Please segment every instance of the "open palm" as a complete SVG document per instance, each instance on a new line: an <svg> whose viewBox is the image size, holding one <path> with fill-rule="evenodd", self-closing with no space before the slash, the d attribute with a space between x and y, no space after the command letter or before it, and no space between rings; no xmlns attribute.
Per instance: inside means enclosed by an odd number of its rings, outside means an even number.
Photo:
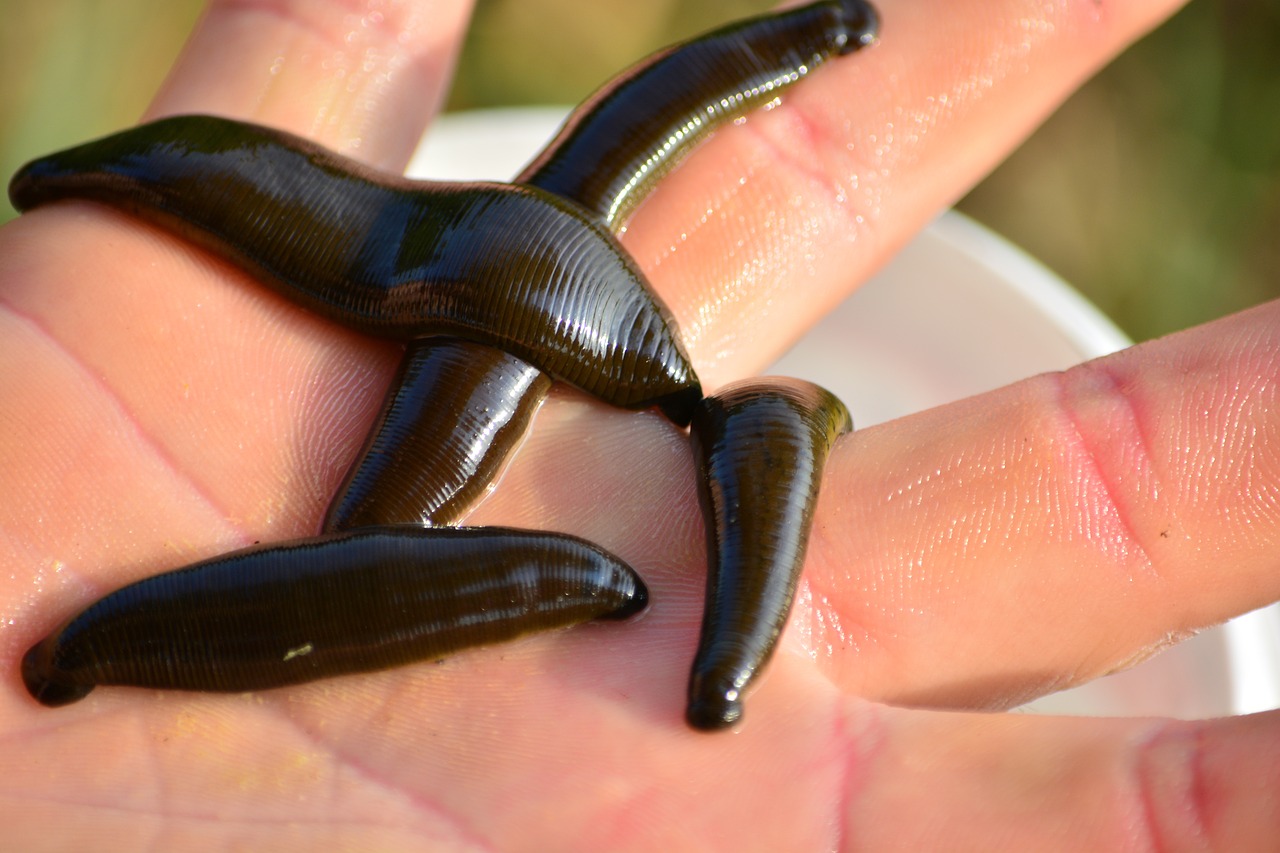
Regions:
<svg viewBox="0 0 1280 853"><path fill-rule="evenodd" d="M682 724L683 689L700 619L705 559L687 439L660 416L614 410L558 387L500 486L468 521L574 532L614 550L646 577L654 605L632 623L597 624L384 673L229 697L107 688L64 710L42 709L22 689L17 659L62 616L122 583L239 546L311 534L373 417L399 352L326 323L269 294L236 269L122 214L70 202L25 215L0 234L0 600L7 690L0 694L0 812L11 849L819 850L830 849L1250 849L1280 835L1280 719L1273 714L1208 723L1061 719L988 713L1125 666L1192 630L1280 598L1280 305L1269 305L1089 364L845 437L830 462L799 599L781 648L735 734L695 734ZM719 133L658 188L623 237L675 313L707 389L761 368L995 162L1087 74L1179 4L1166 0L1057 4L884 0L881 45L812 75L774 109ZM401 168L437 100L468 11L463 0L420 0L363 14L356 3L214 2L152 113L215 112L283 127L385 168Z"/></svg>

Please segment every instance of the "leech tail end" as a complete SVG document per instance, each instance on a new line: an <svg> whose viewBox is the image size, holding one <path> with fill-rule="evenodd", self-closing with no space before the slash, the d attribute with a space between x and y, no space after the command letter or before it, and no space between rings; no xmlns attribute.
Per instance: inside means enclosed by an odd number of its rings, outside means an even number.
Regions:
<svg viewBox="0 0 1280 853"><path fill-rule="evenodd" d="M21 673L25 686L34 699L47 707L58 707L76 702L88 695L95 686L91 684L77 684L58 679L53 673L56 669L49 660L51 652L49 639L38 643L28 650L21 661Z"/></svg>
<svg viewBox="0 0 1280 853"><path fill-rule="evenodd" d="M876 43L880 26L879 14L871 5L863 0L841 0L840 5L845 26L849 29L845 39L838 49L838 55L844 56Z"/></svg>

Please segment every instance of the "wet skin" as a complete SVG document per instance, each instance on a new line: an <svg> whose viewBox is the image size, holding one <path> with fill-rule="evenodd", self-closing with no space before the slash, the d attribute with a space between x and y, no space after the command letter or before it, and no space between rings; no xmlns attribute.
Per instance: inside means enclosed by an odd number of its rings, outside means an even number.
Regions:
<svg viewBox="0 0 1280 853"><path fill-rule="evenodd" d="M37 160L17 173L9 191L22 209L66 198L87 198L118 206L168 228L246 267L284 295L358 331L412 341L384 411L326 518L326 530L381 530L400 523L449 523L483 493L523 434L551 383L545 371L615 404L637 409L654 404L679 423L687 422L701 393L665 307L649 291L633 262L609 236L666 171L715 127L805 76L821 62L871 44L878 21L865 4L824 2L735 24L647 59L585 101L514 185L416 183L375 174L296 137L252 125L199 116L172 118ZM154 642L174 664L186 660L178 640L160 640L154 625L137 634L107 625L133 624L134 587L109 595L33 648L24 659L24 678L33 695L50 705L76 700L98 682L206 689L244 689L296 683L306 668L267 666L300 638L262 635L260 660L201 663L180 677L155 664L86 665L72 646L119 649ZM752 672L766 661L795 590L817 480L777 485L755 519L766 533L799 524L800 547L767 558L741 548L712 573L743 593L709 608L706 622L760 623ZM351 564L349 540L332 536L258 549L171 573L185 583L152 583L181 599L187 587L204 590L205 576L252 578L265 560L305 576ZM312 678L415 658L378 653L326 667L311 649ZM636 612L645 598L639 578L629 577L632 596L607 606L573 611L577 619ZM808 469L830 443L775 440L758 452L791 453ZM482 540L506 554L472 580L498 583L518 549L495 535ZM216 615L228 606L203 592L174 609L178 623L202 613L194 599ZM528 615L528 608L502 623L508 635L555 624ZM351 596L355 625L377 617L384 609ZM418 656L469 644L445 636ZM717 436L710 460L735 451ZM731 664L709 665L703 648L694 673ZM722 710L715 725L728 725L741 713ZM712 716L693 712L689 721L707 729ZM785 510L798 502L809 507L798 520ZM473 635L471 642L493 641L502 631ZM804 490L808 503L787 495ZM288 595L272 592L287 609Z"/></svg>

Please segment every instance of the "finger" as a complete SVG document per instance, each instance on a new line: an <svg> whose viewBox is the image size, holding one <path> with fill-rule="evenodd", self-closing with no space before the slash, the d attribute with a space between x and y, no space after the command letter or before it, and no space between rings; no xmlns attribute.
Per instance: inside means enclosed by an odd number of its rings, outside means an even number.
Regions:
<svg viewBox="0 0 1280 853"><path fill-rule="evenodd" d="M1060 374L1049 375L863 431L840 441L829 461L798 598L773 669L818 665L840 689L887 702L1004 708L1130 665L1196 630L1280 598L1280 389L1280 307L1279 302L1132 349ZM703 565L700 519L686 439L656 417L600 417L588 402L541 412L538 429L505 475L499 491L472 516L476 523L523 523L584 535L636 563L654 593L649 626L660 625L663 643L691 654L697 636Z"/></svg>
<svg viewBox="0 0 1280 853"><path fill-rule="evenodd" d="M1011 703L1121 668L1192 632L1280 598L1280 397L1280 303L1274 303L1083 365L862 432L839 446L829 465L809 563L811 650L841 683L862 694L913 702Z"/></svg>
<svg viewBox="0 0 1280 853"><path fill-rule="evenodd" d="M369 4L325 0L318 3L294 0L213 0L149 111L148 117L200 111L260 122L308 137L372 165L397 171L403 168L429 120L444 99L471 6L470 0L439 0Z"/></svg>
<svg viewBox="0 0 1280 853"><path fill-rule="evenodd" d="M941 4L915 0L883 3L880 44L826 65L782 97L781 107L753 114L739 126L722 131L665 181L629 224L626 242L675 312L706 388L764 366L1013 148L1081 80L1179 5L1178 0L1048 4L1014 0Z"/></svg>
<svg viewBox="0 0 1280 853"><path fill-rule="evenodd" d="M189 264L184 268L136 264L162 241L121 240L111 252L92 252L147 271L126 305L115 302L116 295L67 287L74 275L53 276L58 281L25 279L28 284L11 297L19 310L41 325L55 339L68 342L73 354L99 375L110 377L128 411L138 413L143 432L156 436L166 455L178 465L196 472L197 486L226 514L261 532L265 523L284 519L276 531L301 531L316 511L309 508L315 494L333 488L352 449L353 437L367 427L393 358L383 349L361 344L266 299L262 311L271 316L258 335L246 335L253 309L236 303L246 293L258 293L247 286L225 288L226 268ZM739 220L730 208L721 209L717 229L724 239L758 242L761 253L769 256L761 264L728 254L731 262L744 262L737 272L760 270L767 274L769 264L791 264L828 237L800 217L766 227L770 240L753 241L749 230L756 220L754 211ZM137 304L145 305L147 314L177 319L154 351L166 353L153 376L138 370L136 360L98 318L129 319L134 328L150 329L137 323ZM1046 55L1074 72L1082 61L1077 54L1099 60L1140 28L1133 20L1115 26L1106 39L1067 39L1060 45L1050 36L1046 42L1058 45ZM963 72L923 62L932 47L925 36L898 39L893 48L901 64L921 62L944 78L916 83L921 92L942 87L945 91L957 86L946 74ZM723 313L727 330L732 320L723 307L737 301L748 309L760 305L752 293L755 282L741 276L711 276L737 288L734 296L704 292L708 323ZM747 146L750 157L725 160L703 157L702 169L737 187L736 175L754 170L752 159L768 152L759 143ZM298 394L298 385L281 385L279 377L293 368L287 347L298 341L305 365L299 377L314 395ZM998 18L997 41L1012 42L1024 38L1018 17ZM211 420L229 424L227 439L203 441L199 424ZM854 76L854 87L875 88L878 76L888 79L900 65L873 66L869 81ZM199 387L210 403L222 409L184 405L185 388ZM241 413L243 400L266 401L233 425L225 415ZM962 16L951 21L958 32L984 32L981 26ZM340 341L346 355L331 362L323 341ZM1024 98L995 99L1005 110L1025 111ZM710 258L724 255L714 240L696 247ZM973 125L955 121L941 130L974 134ZM830 74L814 96L821 101L837 82ZM834 253L819 265L807 268L818 277L833 266ZM802 236L784 246L773 241L790 231ZM776 340L789 334L786 322L773 324ZM302 484L303 488L282 496L279 483ZM697 341L701 320L685 321ZM755 202L766 200L771 185L761 185ZM183 101L174 94L163 101L166 110ZM169 286L176 277L190 283L179 291ZM171 412L190 412L190 420L173 419ZM828 296L802 301L820 306ZM189 371L189 365L209 365L209 370ZM219 341L215 355L204 342ZM763 355L774 343L753 348ZM820 85L820 73L804 85ZM927 34L929 27L914 24L915 30ZM307 505L304 515L294 515L294 509ZM913 32L903 19L903 36ZM886 101L871 103L880 113ZM712 347L732 354L736 347ZM308 423L307 431L300 435L297 425ZM233 458L232 470L218 470ZM632 231L642 233L643 223L638 221ZM1026 56L1019 61L1029 63L1040 56ZM176 241L166 251L180 252ZM903 83L892 91L905 95ZM262 365L247 372L242 365ZM1058 92L1064 84L1059 81L1051 89ZM346 356L361 351L355 362ZM755 295L771 289L754 287Z"/></svg>
<svg viewBox="0 0 1280 853"><path fill-rule="evenodd" d="M890 712L848 765L840 849L1055 850L1239 850L1268 848L1280 832L1280 713L1200 722L1050 718L1031 715L971 715Z"/></svg>

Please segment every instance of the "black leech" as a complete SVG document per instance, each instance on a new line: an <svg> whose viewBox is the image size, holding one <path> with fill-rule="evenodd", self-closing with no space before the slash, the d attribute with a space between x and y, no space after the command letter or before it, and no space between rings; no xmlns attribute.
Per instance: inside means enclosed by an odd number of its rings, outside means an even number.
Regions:
<svg viewBox="0 0 1280 853"><path fill-rule="evenodd" d="M663 175L721 124L770 99L835 54L844 55L870 43L879 24L873 9L862 2L821 2L778 14L741 21L652 55L599 89L570 115L554 139L515 180L554 192L587 208L615 232ZM446 525L468 508L468 499L480 495L521 437L514 425L482 446L483 434L453 429L439 411L465 413L497 401L501 411L517 410L530 419L547 393L547 382L534 382L505 359L493 362L492 372L483 375L478 364L463 368L451 351L438 353L430 341L412 346L370 439L329 512L326 529L342 529L356 525L421 521ZM464 489L452 472L417 463L414 475L407 472L416 452L407 450L411 435L416 446L441 445L441 454L465 458L475 474ZM447 494L459 496L445 504L432 498ZM476 395L468 401L460 392L471 387Z"/></svg>
<svg viewBox="0 0 1280 853"><path fill-rule="evenodd" d="M873 42L879 21L871 5L856 0L820 2L739 21L648 57L599 89L575 110L550 144L516 179L573 200L601 216L611 228L619 228L655 182L716 127L766 103L834 55L845 55Z"/></svg>
<svg viewBox="0 0 1280 853"><path fill-rule="evenodd" d="M693 417L691 434L707 536L709 566L703 622L688 687L687 721L698 730L730 726L741 718L744 692L772 654L789 614L801 572L825 460L836 438L853 427L844 403L822 388L799 379L765 378L740 381L705 399Z"/></svg>
<svg viewBox="0 0 1280 853"><path fill-rule="evenodd" d="M607 85L572 115L554 142L517 179L527 185L421 183L386 177L288 134L202 116L169 119L33 162L14 177L10 198L24 209L61 198L94 198L146 217L244 266L291 299L360 331L411 341L405 363L376 430L325 522L332 529L410 521L447 523L483 490L546 393L547 372L623 407L659 406L678 423L686 422L701 393L666 311L613 235L660 176L716 126L762 103L830 57L871 43L878 20L863 1L828 1L746 21L656 55ZM615 558L579 539L518 531L366 529L283 545L250 549L136 583L93 604L26 653L22 672L30 692L45 705L66 704L107 683L242 691L390 666L555 625L637 612L648 597L638 577ZM700 727L722 727L740 716L740 693L770 654L794 593L823 459L834 435L849 426L843 405L807 383L790 383L785 391L735 388L699 406L693 441L706 469L703 485L709 536L717 543L699 652L690 684L689 721ZM733 490L763 462L744 449L758 432L770 453L787 447L788 480L736 498L765 537L720 523L707 483ZM442 433L473 472L399 478L435 440ZM496 406L503 412L477 428L454 423Z"/></svg>
<svg viewBox="0 0 1280 853"><path fill-rule="evenodd" d="M246 691L300 683L346 673L371 671L444 656L468 647L506 641L523 634L607 616L621 618L643 609L648 594L640 578L625 563L589 542L563 535L496 528L403 529L334 534L293 543L257 546L139 581L98 600L30 649L22 660L22 676L32 696L53 707L79 700L100 684L211 691Z"/></svg>
<svg viewBox="0 0 1280 853"><path fill-rule="evenodd" d="M326 515L324 529L330 531L398 523L450 524L476 502L495 479L511 450L519 444L551 384L550 377L519 359L489 347L451 338L435 337L411 343L376 423Z"/></svg>
<svg viewBox="0 0 1280 853"><path fill-rule="evenodd" d="M555 377L616 405L635 409L660 404L682 423L701 392L666 307L651 293L642 273L609 231L576 206L537 188L505 184L419 182L383 175L303 139L268 128L207 116L181 116L161 120L42 158L24 166L10 184L10 200L22 210L66 198L97 200L159 224L245 268L274 290L325 317L370 335L404 341L445 333L484 343L519 356Z"/></svg>

